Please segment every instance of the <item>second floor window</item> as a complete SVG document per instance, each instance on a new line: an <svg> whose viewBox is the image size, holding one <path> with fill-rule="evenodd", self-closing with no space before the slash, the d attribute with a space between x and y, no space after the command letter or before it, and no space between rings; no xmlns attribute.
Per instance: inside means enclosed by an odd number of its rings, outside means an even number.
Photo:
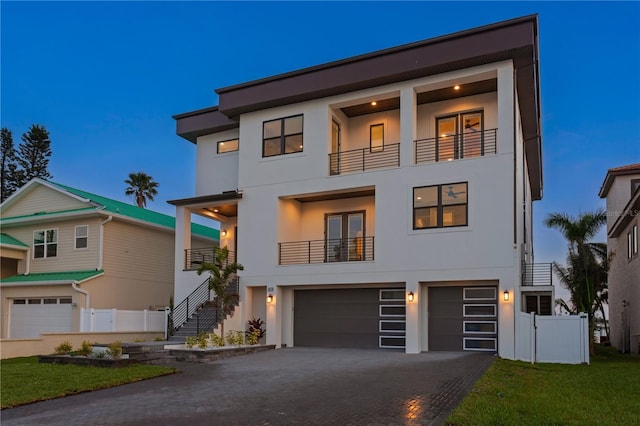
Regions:
<svg viewBox="0 0 640 426"><path fill-rule="evenodd" d="M263 122L263 157L267 157L294 153L303 151L303 114L289 117Z"/></svg>
<svg viewBox="0 0 640 426"><path fill-rule="evenodd" d="M34 231L34 236L33 244L34 252L34 258L48 258L57 256L57 244L58 240L57 236L58 232L57 229L49 229L47 230Z"/></svg>
<svg viewBox="0 0 640 426"><path fill-rule="evenodd" d="M88 247L88 225L83 225L81 226L75 226L75 249L83 249Z"/></svg>
<svg viewBox="0 0 640 426"><path fill-rule="evenodd" d="M468 225L467 211L468 205L467 193L468 187L467 182L419 187L414 188L413 193L413 229L420 229L464 226Z"/></svg>
<svg viewBox="0 0 640 426"><path fill-rule="evenodd" d="M238 151L239 145L239 140L237 139L233 139L231 140L221 141L217 142L217 152L218 154L236 151Z"/></svg>
<svg viewBox="0 0 640 426"><path fill-rule="evenodd" d="M384 123L376 124L370 126L370 152L379 152L384 150Z"/></svg>

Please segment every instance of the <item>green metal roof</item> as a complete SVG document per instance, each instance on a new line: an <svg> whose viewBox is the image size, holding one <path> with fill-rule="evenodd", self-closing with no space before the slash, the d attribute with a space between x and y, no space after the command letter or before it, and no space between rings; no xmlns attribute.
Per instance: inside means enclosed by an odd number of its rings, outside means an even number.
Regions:
<svg viewBox="0 0 640 426"><path fill-rule="evenodd" d="M20 274L1 279L1 284L21 284L29 282L57 282L70 283L74 281L82 282L99 275L101 275L105 272L102 270L86 270L82 271L69 271L57 272L35 273L31 273L27 275Z"/></svg>
<svg viewBox="0 0 640 426"><path fill-rule="evenodd" d="M175 218L171 216L142 208L95 194L80 190L64 185L49 181L46 182L64 191L74 195L88 200L100 206L100 210L105 212L117 214L153 224L175 229ZM219 241L220 238L218 230L195 223L191 223L191 234L213 239ZM66 212L47 212L45 213L38 213L36 215L57 214ZM75 211L81 211L85 209L76 209ZM35 215L23 216L26 217L31 217Z"/></svg>
<svg viewBox="0 0 640 426"><path fill-rule="evenodd" d="M2 233L0 233L0 244L14 245L15 246L28 247L30 246L6 234Z"/></svg>

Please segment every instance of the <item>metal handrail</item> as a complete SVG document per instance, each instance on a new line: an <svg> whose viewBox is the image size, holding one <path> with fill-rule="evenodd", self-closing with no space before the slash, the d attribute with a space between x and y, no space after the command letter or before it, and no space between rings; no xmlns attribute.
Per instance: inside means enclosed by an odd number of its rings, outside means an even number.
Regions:
<svg viewBox="0 0 640 426"><path fill-rule="evenodd" d="M284 242L278 243L279 265L302 264L325 263L339 262L370 261L374 260L374 236L369 236L344 239L334 239Z"/></svg>
<svg viewBox="0 0 640 426"><path fill-rule="evenodd" d="M210 300L209 282L209 278L207 278L188 296L171 310L168 321L168 336L173 335L176 330L186 323L191 316L205 303Z"/></svg>
<svg viewBox="0 0 640 426"><path fill-rule="evenodd" d="M387 167L400 167L399 143L395 144L386 144L376 149L367 148L344 151L329 154L329 175L335 175L370 170Z"/></svg>
<svg viewBox="0 0 640 426"><path fill-rule="evenodd" d="M213 246L213 247L190 249L185 249L185 270L196 270L204 263L215 263L217 259L217 256L221 248ZM223 265L218 265L221 267L226 267L227 265L236 261L236 257L235 252L229 250L228 256Z"/></svg>
<svg viewBox="0 0 640 426"><path fill-rule="evenodd" d="M477 133L465 133L418 140L414 141L414 158L415 164L430 162L450 161L465 158L479 157L491 154L496 154L497 136L497 129L488 129Z"/></svg>

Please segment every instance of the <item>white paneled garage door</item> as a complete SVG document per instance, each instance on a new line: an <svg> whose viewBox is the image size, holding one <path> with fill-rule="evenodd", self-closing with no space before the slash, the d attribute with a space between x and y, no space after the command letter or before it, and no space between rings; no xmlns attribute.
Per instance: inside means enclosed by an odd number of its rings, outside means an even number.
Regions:
<svg viewBox="0 0 640 426"><path fill-rule="evenodd" d="M46 332L70 332L72 327L72 302L71 297L36 297L32 298L17 298L12 300L10 318L10 326L9 337L14 339L39 337L40 334Z"/></svg>

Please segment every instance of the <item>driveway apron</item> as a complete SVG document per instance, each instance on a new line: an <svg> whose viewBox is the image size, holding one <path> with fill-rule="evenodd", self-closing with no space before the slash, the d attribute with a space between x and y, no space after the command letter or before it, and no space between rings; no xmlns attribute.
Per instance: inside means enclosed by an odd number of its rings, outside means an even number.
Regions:
<svg viewBox="0 0 640 426"><path fill-rule="evenodd" d="M23 425L190 425L380 425L440 425L494 359L493 355L467 352L430 352L410 355L394 350L328 349L322 348L286 348L230 358L209 363L174 363L180 373L107 389L27 405L0 411L2 426Z"/></svg>

